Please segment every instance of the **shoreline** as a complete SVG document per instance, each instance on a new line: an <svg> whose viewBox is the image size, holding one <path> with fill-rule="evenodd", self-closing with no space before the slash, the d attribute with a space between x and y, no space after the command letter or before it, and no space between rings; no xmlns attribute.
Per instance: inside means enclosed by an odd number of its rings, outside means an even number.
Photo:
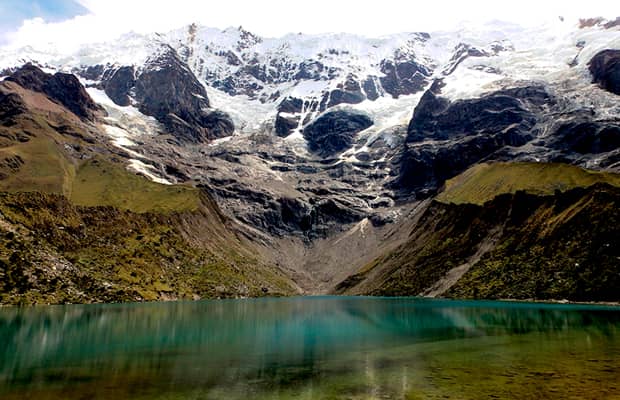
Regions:
<svg viewBox="0 0 620 400"><path fill-rule="evenodd" d="M248 300L271 299L289 299L312 298L328 297L335 298L356 298L379 299L398 299L452 301L481 302L495 302L528 304L536 304L586 306L598 306L620 308L620 301L573 301L565 299L514 299L510 298L492 299L477 299L415 296L380 296L358 295L350 295L344 296L340 295L316 294L317 295L275 296L271 296L228 298L205 298L197 300L188 299L168 300L143 301L125 302L110 302L74 303L42 304L4 304L0 303L0 309L7 308L25 308L55 306L68 306L73 305L77 306L92 305L113 305L136 304L177 303L186 302L207 301L230 300Z"/></svg>

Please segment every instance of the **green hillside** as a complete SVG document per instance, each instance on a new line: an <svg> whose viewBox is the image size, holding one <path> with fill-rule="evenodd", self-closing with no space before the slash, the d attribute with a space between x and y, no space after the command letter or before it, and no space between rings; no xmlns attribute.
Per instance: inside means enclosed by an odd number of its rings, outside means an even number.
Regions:
<svg viewBox="0 0 620 400"><path fill-rule="evenodd" d="M506 193L514 193L520 190L531 194L544 195L553 194L556 190L563 191L578 187L587 187L597 183L607 183L614 186L620 186L620 174L591 171L567 164L551 163L518 162L514 163L488 163L477 164L458 176L447 181L444 189L436 198L440 202L460 204L468 203L481 205L498 195Z"/></svg>

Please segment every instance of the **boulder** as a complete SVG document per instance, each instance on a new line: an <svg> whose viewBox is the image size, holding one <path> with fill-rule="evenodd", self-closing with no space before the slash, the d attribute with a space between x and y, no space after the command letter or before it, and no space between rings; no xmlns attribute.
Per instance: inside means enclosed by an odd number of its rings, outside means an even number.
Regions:
<svg viewBox="0 0 620 400"><path fill-rule="evenodd" d="M359 132L373 125L373 120L367 115L358 111L342 110L337 110L325 113L304 128L303 134L307 141L310 150L324 157L332 156L351 147L355 136Z"/></svg>
<svg viewBox="0 0 620 400"><path fill-rule="evenodd" d="M230 116L226 113L218 110L215 110L205 115L202 119L201 124L208 132L210 138L221 138L225 137L230 136L234 133L235 127L234 123Z"/></svg>
<svg viewBox="0 0 620 400"><path fill-rule="evenodd" d="M593 78L593 82L599 85L603 89L615 94L620 95L620 50L603 50L595 55L589 62L589 69Z"/></svg>

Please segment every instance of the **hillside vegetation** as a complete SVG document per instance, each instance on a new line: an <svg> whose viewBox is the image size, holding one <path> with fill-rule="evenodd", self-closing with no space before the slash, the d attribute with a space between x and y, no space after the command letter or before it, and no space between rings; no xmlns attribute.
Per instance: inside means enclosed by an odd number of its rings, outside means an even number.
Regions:
<svg viewBox="0 0 620 400"><path fill-rule="evenodd" d="M99 136L97 124L79 118L61 105L40 94L11 83L0 83L0 304L82 303L282 295L297 293L295 284L276 267L261 260L252 244L240 235L234 223L223 215L209 195L194 187L183 185L162 185L126 170L126 158Z"/></svg>
<svg viewBox="0 0 620 400"><path fill-rule="evenodd" d="M572 166L522 163L512 164L478 165L446 184L446 190L422 212L406 243L361 268L358 272L339 284L336 293L355 294L473 298L552 299L618 301L620 280L620 192L618 175L590 172Z"/></svg>
<svg viewBox="0 0 620 400"><path fill-rule="evenodd" d="M557 191L565 191L579 187L587 187L597 183L605 183L620 187L620 174L609 173L589 170L567 164L523 162L503 163L485 163L477 164L458 176L446 181L444 190L435 198L440 202L460 204L467 203L481 205L500 194L513 193L520 191L538 195L550 195Z"/></svg>

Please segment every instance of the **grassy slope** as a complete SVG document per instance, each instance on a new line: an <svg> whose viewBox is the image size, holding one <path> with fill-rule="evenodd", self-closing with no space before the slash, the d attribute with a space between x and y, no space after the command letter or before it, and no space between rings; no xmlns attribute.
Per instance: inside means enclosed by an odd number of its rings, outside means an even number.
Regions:
<svg viewBox="0 0 620 400"><path fill-rule="evenodd" d="M176 185L162 185L133 174L120 165L99 157L67 170L76 171L50 183L49 174L32 175L31 180L21 180L19 176L29 176L31 170L40 166L46 170L60 173L62 165L74 165L64 158L58 147L48 144L44 153L28 153L33 148L41 148L28 143L18 149L25 162L17 176L0 182L5 192L0 194L0 280L4 282L0 303L46 303L153 300L163 299L276 295L294 294L294 285L277 269L261 261L227 226L227 220L219 212L216 205L207 195L192 187ZM70 201L62 194L66 186L71 187ZM39 160L32 162L38 154Z"/></svg>
<svg viewBox="0 0 620 400"><path fill-rule="evenodd" d="M555 163L516 162L518 163L507 163L477 164L458 176L446 182L444 191L437 196L437 200L442 202L459 204L468 203L481 205L500 194L507 193L514 193L519 190L538 195L545 195L552 194L557 190L564 191L578 187L587 187L600 182L604 182L614 186L620 186L620 175L617 174L586 170L572 165Z"/></svg>
<svg viewBox="0 0 620 400"><path fill-rule="evenodd" d="M261 261L248 243L238 237L213 200L196 188L180 185L161 185L129 172L113 153L88 133L88 128L64 109L33 93L24 93L28 105L46 107L44 112L33 108L0 126L0 303L45 303L123 301L187 298L282 295L294 293L294 284L276 268Z"/></svg>
<svg viewBox="0 0 620 400"><path fill-rule="evenodd" d="M24 143L17 143L0 149L0 159L4 160L18 156L25 163L16 171L3 171L6 179L0 180L0 190L13 192L20 191L40 191L48 193L67 194L71 189L71 185L75 175L75 166L61 152L58 145L52 138L41 135L33 138Z"/></svg>
<svg viewBox="0 0 620 400"><path fill-rule="evenodd" d="M501 240L496 247L471 268L445 295L453 297L484 298L515 298L566 299L582 301L620 301L620 295L620 212L618 205L620 198L620 189L602 184L586 189L575 189L564 194L536 201L531 200L526 196L516 196L511 215L506 224Z"/></svg>
<svg viewBox="0 0 620 400"><path fill-rule="evenodd" d="M2 286L2 303L47 303L154 300L169 299L250 296L289 294L293 291L290 281L277 269L263 263L232 234L227 230L219 214L208 205L208 199L195 211L179 213L136 213L111 207L77 207L61 196L29 192L0 194L0 279Z"/></svg>
<svg viewBox="0 0 620 400"><path fill-rule="evenodd" d="M145 212L149 211L166 212L196 210L200 202L198 189L192 187L179 185L164 185L153 182L128 172L122 164L112 161L108 155L92 155L88 160L73 160L62 147L79 144L79 140L62 136L48 127L38 127L36 135L23 142L18 141L0 149L0 161L18 157L24 162L18 169L2 171L4 176L0 181L0 191L11 192L21 192L36 191L44 193L61 194L71 199L74 204L88 206L112 206L137 212Z"/></svg>
<svg viewBox="0 0 620 400"><path fill-rule="evenodd" d="M406 244L368 264L339 285L338 293L385 295L420 295L454 268L469 263L472 267L443 295L447 297L596 300L620 300L620 292L616 291L620 284L620 208L620 188L604 183L591 185L586 172L577 168L553 165L549 167L535 164L518 164L505 175L497 175L500 171L494 168L492 176L498 178L495 186L500 191L513 186L510 181L515 176L522 180L524 176L537 183L549 181L546 177L565 170L572 174L566 181L578 178L587 188L577 188L544 196L522 192L503 194L484 204L457 204L434 201L424 212ZM461 192L477 201L490 194L488 185L475 186L472 182L490 183L487 166L474 169L482 172L482 178L471 175L460 182L467 182L471 190ZM604 180L615 181L617 176L607 175ZM481 248L485 250L480 257L476 256ZM526 174L513 175L517 170ZM536 176L541 170L543 178Z"/></svg>
<svg viewBox="0 0 620 400"><path fill-rule="evenodd" d="M123 166L101 159L94 159L83 163L78 169L72 187L70 198L74 204L86 206L97 206L102 205L111 206L140 213L150 211L167 212L196 210L200 204L199 197L199 190L193 187L177 185L165 185L156 183L130 173Z"/></svg>

